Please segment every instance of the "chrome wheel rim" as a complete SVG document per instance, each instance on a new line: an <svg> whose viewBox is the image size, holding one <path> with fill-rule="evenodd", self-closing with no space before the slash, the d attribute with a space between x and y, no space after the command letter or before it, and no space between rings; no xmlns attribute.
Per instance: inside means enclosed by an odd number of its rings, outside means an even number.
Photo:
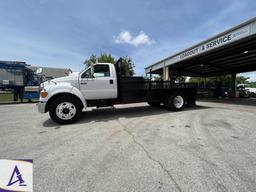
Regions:
<svg viewBox="0 0 256 192"><path fill-rule="evenodd" d="M56 114L59 118L63 120L67 120L71 119L75 116L76 112L76 108L75 105L69 102L63 102L59 104L56 108Z"/></svg>
<svg viewBox="0 0 256 192"><path fill-rule="evenodd" d="M177 96L174 98L174 102L173 100L175 108L179 108L178 109L182 107L184 103L184 100L182 96Z"/></svg>

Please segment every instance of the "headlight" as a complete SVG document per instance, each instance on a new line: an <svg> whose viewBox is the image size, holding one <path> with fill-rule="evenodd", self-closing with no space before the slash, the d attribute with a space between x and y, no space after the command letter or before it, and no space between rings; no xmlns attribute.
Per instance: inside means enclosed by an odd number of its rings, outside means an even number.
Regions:
<svg viewBox="0 0 256 192"><path fill-rule="evenodd" d="M44 90L43 89L40 93L40 97L42 98L46 98L48 96L48 92L47 92Z"/></svg>

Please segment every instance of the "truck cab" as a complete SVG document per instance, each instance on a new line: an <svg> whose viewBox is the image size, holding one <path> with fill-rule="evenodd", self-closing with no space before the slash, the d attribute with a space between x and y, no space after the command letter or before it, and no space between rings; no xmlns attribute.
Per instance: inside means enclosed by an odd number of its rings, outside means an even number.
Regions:
<svg viewBox="0 0 256 192"><path fill-rule="evenodd" d="M117 82L116 71L114 65L110 63L98 63L87 68L82 72L65 77L58 78L45 82L40 85L40 89L41 89L39 102L38 107L39 112L43 113L50 112L50 115L53 120L60 123L68 123L72 122L78 118L81 111L88 106L88 102L93 101L102 100L117 99ZM53 107L56 110L52 110Z"/></svg>

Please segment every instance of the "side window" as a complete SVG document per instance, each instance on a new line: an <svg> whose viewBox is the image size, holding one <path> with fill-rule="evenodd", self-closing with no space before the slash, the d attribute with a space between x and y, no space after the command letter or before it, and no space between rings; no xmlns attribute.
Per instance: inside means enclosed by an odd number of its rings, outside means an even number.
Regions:
<svg viewBox="0 0 256 192"><path fill-rule="evenodd" d="M95 65L94 68L94 77L110 77L110 72L109 65Z"/></svg>

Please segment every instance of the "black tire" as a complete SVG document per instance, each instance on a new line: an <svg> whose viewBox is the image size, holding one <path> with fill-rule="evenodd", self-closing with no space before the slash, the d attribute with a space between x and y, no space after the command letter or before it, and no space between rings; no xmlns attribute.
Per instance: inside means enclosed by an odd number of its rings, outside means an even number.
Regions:
<svg viewBox="0 0 256 192"><path fill-rule="evenodd" d="M148 104L152 107L159 107L161 103L159 102L148 102Z"/></svg>
<svg viewBox="0 0 256 192"><path fill-rule="evenodd" d="M81 101L75 97L69 96L63 96L58 98L54 101L53 102L49 108L49 113L52 120L57 123L62 124L68 124L73 123L78 120L82 112L83 107ZM72 106L71 104L70 109L71 109L72 107L73 111L75 106L75 111L73 114L71 111L71 116L68 110L68 115L70 116L70 119L60 118L57 114L57 108L59 105L63 105L63 107L65 103L70 103L74 105ZM65 113L63 111L65 110L65 107L64 108L61 112L62 113L63 113L63 117L65 117ZM67 110L69 109L67 108L66 108Z"/></svg>
<svg viewBox="0 0 256 192"><path fill-rule="evenodd" d="M167 110L175 111L179 111L183 110L185 103L185 99L183 94L181 93L175 93L175 94L168 96L165 100L165 101L164 105ZM177 104L177 98L183 100L180 103L180 104L181 105Z"/></svg>

